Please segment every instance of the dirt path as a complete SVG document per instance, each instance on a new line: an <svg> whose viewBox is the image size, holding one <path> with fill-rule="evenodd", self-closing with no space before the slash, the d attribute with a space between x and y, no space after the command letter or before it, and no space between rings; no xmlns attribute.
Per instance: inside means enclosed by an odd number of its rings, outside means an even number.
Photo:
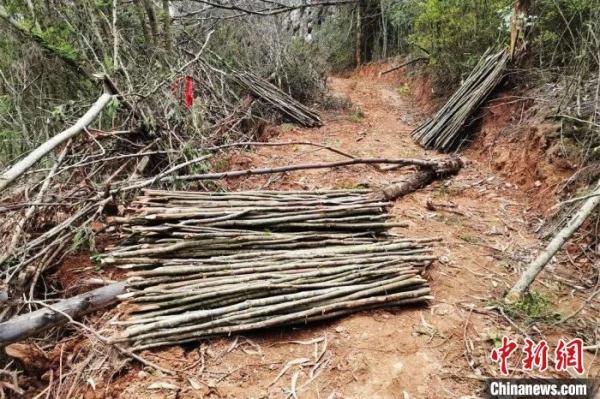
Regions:
<svg viewBox="0 0 600 399"><path fill-rule="evenodd" d="M118 381L117 388L122 397L212 397L245 398L286 397L294 385L300 398L448 398L480 394L482 376L495 375L497 366L488 361L493 339L503 335L516 336L517 331L503 318L483 308L500 298L512 279L512 268L536 243L527 222L527 195L494 175L484 164L467 158L468 164L458 177L432 186L398 201L393 210L398 219L409 223L410 227L396 232L418 237L441 237L444 241L437 249L440 259L428 272L435 298L429 307L361 313L335 321L303 328L276 329L242 337L223 338L201 346L177 347L143 355L172 369L187 369L175 378L160 375L150 370L133 370ZM363 111L349 110L326 113L324 127L317 129L299 129L283 126L269 140L274 141L310 140L338 147L357 156L382 157L435 157L414 144L408 133L415 127L419 107L394 84L368 77L331 79L330 85L335 95L347 97ZM257 188L282 189L348 188L360 185L379 187L403 176L400 172L380 173L369 167L357 166L333 171L310 171L268 178L262 177L227 182L231 189ZM259 149L256 153L235 154L227 167L278 165L340 159L337 155L307 147L296 146ZM319 360L321 365L309 380L310 366L300 367L293 361L302 358ZM452 212L427 210L427 200L437 203L456 204ZM157 382L169 382L179 387L181 391L153 390L148 387ZM274 382L289 361L289 370Z"/></svg>

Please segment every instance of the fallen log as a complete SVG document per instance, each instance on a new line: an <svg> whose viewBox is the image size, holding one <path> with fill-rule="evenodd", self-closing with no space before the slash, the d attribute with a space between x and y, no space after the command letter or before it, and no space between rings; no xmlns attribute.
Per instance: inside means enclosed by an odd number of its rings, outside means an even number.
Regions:
<svg viewBox="0 0 600 399"><path fill-rule="evenodd" d="M384 188L382 193L385 200L391 201L418 190L428 185L437 179L445 178L458 173L464 164L460 158L453 158L440 163L437 168L433 169L429 168L419 170L400 183L390 185Z"/></svg>
<svg viewBox="0 0 600 399"><path fill-rule="evenodd" d="M51 328L66 323L68 319L65 314L73 318L76 318L105 307L117 301L117 296L125 293L127 284L126 282L117 282L68 299L64 300L52 305L52 309L45 308L29 313L20 315L0 324L0 348L12 343L38 334Z"/></svg>

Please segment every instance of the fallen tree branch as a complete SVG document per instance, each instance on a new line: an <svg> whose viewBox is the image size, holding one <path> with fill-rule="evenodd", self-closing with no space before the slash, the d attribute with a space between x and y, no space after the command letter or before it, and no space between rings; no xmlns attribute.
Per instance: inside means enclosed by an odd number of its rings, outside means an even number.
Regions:
<svg viewBox="0 0 600 399"><path fill-rule="evenodd" d="M531 262L520 278L507 294L504 300L508 303L513 303L519 301L521 297L545 266L552 258L555 254L582 224L600 203L600 181L598 181L595 189L586 200L563 229L558 232L546 247L533 262Z"/></svg>
<svg viewBox="0 0 600 399"><path fill-rule="evenodd" d="M0 192L4 190L9 185L23 174L43 157L64 142L82 132L100 113L103 109L114 97L107 87L105 93L103 93L83 116L71 127L54 136L38 147L27 156L12 166L10 169L0 176Z"/></svg>
<svg viewBox="0 0 600 399"><path fill-rule="evenodd" d="M53 305L56 311L44 308L36 311L18 316L0 324L0 347L16 342L31 336L35 335L52 327L63 324L69 320L62 313L74 318L78 317L107 306L113 303L117 300L117 296L125 293L126 289L126 282L117 282L59 302Z"/></svg>
<svg viewBox="0 0 600 399"><path fill-rule="evenodd" d="M415 166L421 168L430 169L434 171L441 171L447 161L406 158L393 159L383 158L356 158L348 160L328 163L302 164L292 165L269 168L260 168L222 172L166 177L159 180L172 182L177 181L216 180L227 178L245 176L280 173L292 171L316 169L324 169L363 164L367 165L380 164L390 164L402 166Z"/></svg>

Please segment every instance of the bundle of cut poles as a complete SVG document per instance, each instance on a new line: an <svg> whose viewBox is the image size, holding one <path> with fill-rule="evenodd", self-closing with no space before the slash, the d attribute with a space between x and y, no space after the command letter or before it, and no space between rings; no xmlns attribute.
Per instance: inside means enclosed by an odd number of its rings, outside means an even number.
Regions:
<svg viewBox="0 0 600 399"><path fill-rule="evenodd" d="M414 130L412 134L416 141L425 148L448 152L461 147L469 138L468 132L464 128L467 121L503 79L510 57L508 51L503 50L493 54L488 50L482 57L467 79L440 110L431 119Z"/></svg>
<svg viewBox="0 0 600 399"><path fill-rule="evenodd" d="M114 338L114 342L129 342L135 350L195 341L214 336L277 326L306 323L379 307L404 305L426 301L431 298L427 282L419 274L435 259L430 245L437 240L405 238L386 232L386 228L403 224L386 222L389 217L384 204L365 191L195 193L147 190L135 203L137 207L130 216L114 219L129 233L128 240L102 257L102 263L116 265L129 271L129 292L122 299L128 303L128 319L116 323L127 326Z"/></svg>
<svg viewBox="0 0 600 399"><path fill-rule="evenodd" d="M248 72L239 72L233 75L240 85L244 86L256 96L269 104L274 108L278 110L286 117L292 121L306 127L315 127L322 126L322 122L319 115L308 107L304 105L266 80Z"/></svg>

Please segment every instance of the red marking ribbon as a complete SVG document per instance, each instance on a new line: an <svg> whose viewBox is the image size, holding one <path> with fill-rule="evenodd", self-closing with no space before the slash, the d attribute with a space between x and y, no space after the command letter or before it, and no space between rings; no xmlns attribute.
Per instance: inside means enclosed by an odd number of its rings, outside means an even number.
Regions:
<svg viewBox="0 0 600 399"><path fill-rule="evenodd" d="M194 80L192 76L186 76L184 77L180 77L175 80L172 84L171 89L173 96L177 98L184 79L185 79L185 91L183 100L186 108L188 111L192 107L194 99Z"/></svg>
<svg viewBox="0 0 600 399"><path fill-rule="evenodd" d="M190 108L193 104L193 79L191 76L186 76L186 80L185 104L187 110L191 109Z"/></svg>

